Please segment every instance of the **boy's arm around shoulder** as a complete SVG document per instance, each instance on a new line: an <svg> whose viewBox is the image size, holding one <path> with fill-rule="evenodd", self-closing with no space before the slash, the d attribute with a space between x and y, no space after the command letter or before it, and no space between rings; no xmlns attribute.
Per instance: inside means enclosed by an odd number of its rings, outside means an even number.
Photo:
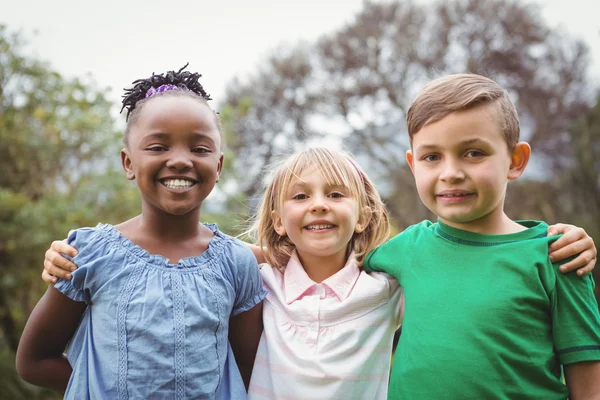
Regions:
<svg viewBox="0 0 600 400"><path fill-rule="evenodd" d="M69 341L75 332L86 307L85 303L72 300L50 285L30 315L20 340L16 357L16 366L19 376L24 380L32 384L62 391L66 389L72 370L70 365L63 353Z"/></svg>

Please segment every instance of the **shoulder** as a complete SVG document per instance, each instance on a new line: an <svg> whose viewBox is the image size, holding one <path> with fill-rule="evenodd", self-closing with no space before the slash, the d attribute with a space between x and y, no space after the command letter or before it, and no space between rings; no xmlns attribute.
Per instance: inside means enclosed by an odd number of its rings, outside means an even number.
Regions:
<svg viewBox="0 0 600 400"><path fill-rule="evenodd" d="M250 269L258 274L258 263L254 254L246 243L238 239L220 231L215 224L204 224L214 232L214 236L209 245L212 257L218 262L223 263L235 272L236 271Z"/></svg>
<svg viewBox="0 0 600 400"><path fill-rule="evenodd" d="M84 227L73 230L70 231L68 235L67 240L70 244L76 244L83 245L89 242L97 240L101 240L111 229L113 225L99 223L94 227Z"/></svg>
<svg viewBox="0 0 600 400"><path fill-rule="evenodd" d="M118 232L112 225L99 223L96 227L85 227L70 231L67 240L70 245L76 248L78 252L77 256L72 259L79 266L81 264L96 258L103 254L107 254L115 251L116 249L123 248L123 239Z"/></svg>
<svg viewBox="0 0 600 400"><path fill-rule="evenodd" d="M404 230L393 237L387 242L382 246L398 246L411 241L415 238L425 235L429 235L435 233L437 224L427 220L422 221L422 222L409 226Z"/></svg>
<svg viewBox="0 0 600 400"><path fill-rule="evenodd" d="M425 220L417 224L411 225L379 247L374 251L369 254L372 255L376 254L383 255L391 251L395 256L400 249L405 251L413 245L415 241L424 236L434 235L437 224L427 220Z"/></svg>

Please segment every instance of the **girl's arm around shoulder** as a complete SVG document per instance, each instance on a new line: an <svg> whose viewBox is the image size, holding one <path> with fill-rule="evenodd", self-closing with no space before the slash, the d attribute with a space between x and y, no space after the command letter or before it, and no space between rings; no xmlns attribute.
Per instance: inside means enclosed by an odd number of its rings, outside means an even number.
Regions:
<svg viewBox="0 0 600 400"><path fill-rule="evenodd" d="M566 224L555 224L548 227L548 236L559 234L563 234L560 238L552 243L549 248L550 256L551 260L557 262L565 262L560 268L561 272L569 272L577 270L577 274L581 276L590 272L594 269L597 257L597 250L593 240L582 228ZM566 263L565 261L570 257L575 257Z"/></svg>
<svg viewBox="0 0 600 400"><path fill-rule="evenodd" d="M63 352L74 333L86 308L86 303L71 300L51 285L31 313L21 337L16 356L16 366L19 376L24 380L32 384L62 391L66 389L72 370L70 365L64 356Z"/></svg>
<svg viewBox="0 0 600 400"><path fill-rule="evenodd" d="M582 362L570 364L564 366L565 378L569 391L569 400L600 400L600 361L588 361L586 362Z"/></svg>

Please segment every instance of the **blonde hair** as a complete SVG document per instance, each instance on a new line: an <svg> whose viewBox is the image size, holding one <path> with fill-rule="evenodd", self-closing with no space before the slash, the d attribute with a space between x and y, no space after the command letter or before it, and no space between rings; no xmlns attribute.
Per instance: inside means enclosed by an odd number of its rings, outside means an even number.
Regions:
<svg viewBox="0 0 600 400"><path fill-rule="evenodd" d="M361 266L366 254L385 242L389 238L390 230L387 210L373 184L367 176L352 159L349 155L344 152L317 147L304 150L293 155L280 163L273 173L272 178L266 187L261 203L253 220L252 226L248 232L262 249L266 260L270 265L282 271L287 264L294 250L295 246L286 235L281 236L275 231L272 212L280 209L283 204L287 189L293 180L298 178L305 170L313 168L321 174L328 184L344 186L348 189L352 197L357 200L359 213L365 213L364 207L370 208L370 218L364 230L359 233L354 233L347 250L347 257L353 249L358 263ZM360 220L368 216L362 214Z"/></svg>
<svg viewBox="0 0 600 400"><path fill-rule="evenodd" d="M410 140L425 126L438 121L450 114L455 112L493 104L495 105L498 121L508 147L511 151L519 140L520 128L518 114L515 106L510 99L507 92L496 82L484 76L473 74L455 74L445 76L432 81L420 92L412 103L407 113L407 123Z"/></svg>

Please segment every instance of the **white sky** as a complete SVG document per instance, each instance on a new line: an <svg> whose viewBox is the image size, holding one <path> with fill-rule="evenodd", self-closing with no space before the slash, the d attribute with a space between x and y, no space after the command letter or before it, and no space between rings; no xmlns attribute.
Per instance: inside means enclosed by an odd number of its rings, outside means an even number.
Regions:
<svg viewBox="0 0 600 400"><path fill-rule="evenodd" d="M97 1L75 0L0 0L0 23L5 23L10 31L20 30L29 40L32 53L50 62L51 66L61 73L70 77L91 74L100 85L114 88L110 97L119 101L122 87L128 87L132 80L148 76L152 73L179 68L189 61L190 69L203 73L202 82L217 104L223 96L226 84L234 75L243 76L253 70L267 53L281 43L295 43L299 40L312 40L345 24L362 6L362 0L177 0L168 1L150 0L107 0ZM592 48L594 71L600 71L600 21L592 10L594 0L538 0L551 27L560 23L565 30L585 40ZM594 76L600 83L600 74L594 72Z"/></svg>

